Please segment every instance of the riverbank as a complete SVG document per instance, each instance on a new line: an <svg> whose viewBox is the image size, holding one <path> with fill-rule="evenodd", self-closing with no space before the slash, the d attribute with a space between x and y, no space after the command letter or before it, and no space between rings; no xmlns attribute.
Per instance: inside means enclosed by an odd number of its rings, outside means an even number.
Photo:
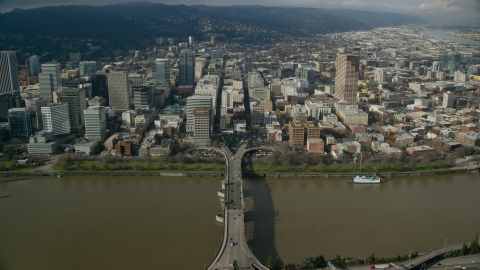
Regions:
<svg viewBox="0 0 480 270"><path fill-rule="evenodd" d="M425 171L414 171L398 172L378 173L382 177L387 177L410 176L435 175L457 173L464 173L469 172L477 174L480 172L480 166L476 166L474 167L458 167L446 169ZM274 172L260 173L250 172L247 173L243 173L244 176L254 176L271 177L282 178L286 177L290 178L295 177L305 178L322 177L347 177L352 178L360 173L320 173L318 172L304 173Z"/></svg>
<svg viewBox="0 0 480 270"><path fill-rule="evenodd" d="M225 176L224 172L185 171L52 171L48 172L32 171L6 171L0 172L0 176L6 177L11 176L55 176L59 177L64 176L75 176L79 175L92 176L157 176L180 177L206 176L221 177ZM304 178L314 178L318 177L327 178L352 178L359 173L333 173L311 172L307 173L295 172L244 172L242 176L249 177L264 177L287 178L297 177ZM471 166L469 167L458 167L436 170L396 172L380 173L381 177L415 176L430 175L436 175L458 173L464 173L468 172L478 174L480 171L480 166Z"/></svg>

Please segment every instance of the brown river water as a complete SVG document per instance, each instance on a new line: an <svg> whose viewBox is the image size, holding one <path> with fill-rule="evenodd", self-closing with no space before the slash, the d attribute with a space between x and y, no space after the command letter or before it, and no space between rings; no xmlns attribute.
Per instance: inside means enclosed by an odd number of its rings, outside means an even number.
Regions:
<svg viewBox="0 0 480 270"><path fill-rule="evenodd" d="M213 259L222 237L222 224L215 222L215 215L220 212L220 204L216 193L220 188L220 178L166 177L75 177L57 178L46 177L32 178L24 177L0 178L0 270L47 269L201 269ZM413 251L425 252L442 247L448 238L447 244L470 242L476 232L480 232L480 176L472 174L454 174L403 179L395 178L382 185L355 185L347 183L342 179L284 178L252 178L245 181L246 211L246 230L253 253L264 263L268 256L278 256L288 263L298 263L303 256L323 254L327 259L337 255L357 257L374 252L377 257L403 255Z"/></svg>

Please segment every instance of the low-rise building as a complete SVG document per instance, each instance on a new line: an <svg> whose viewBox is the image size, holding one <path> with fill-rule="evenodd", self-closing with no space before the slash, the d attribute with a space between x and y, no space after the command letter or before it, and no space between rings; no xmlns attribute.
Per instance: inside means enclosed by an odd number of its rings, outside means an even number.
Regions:
<svg viewBox="0 0 480 270"><path fill-rule="evenodd" d="M353 134L360 133L365 133L366 131L366 126L361 124L349 124L346 126L350 129Z"/></svg>
<svg viewBox="0 0 480 270"><path fill-rule="evenodd" d="M171 152L172 141L169 139L163 139L161 143L157 144L154 145L156 146L151 146L150 151L150 156L156 157L160 156L169 155Z"/></svg>
<svg viewBox="0 0 480 270"><path fill-rule="evenodd" d="M395 147L391 147L388 143L381 143L378 148L378 151L382 153L391 157L393 157L400 158L402 155L402 151L399 149Z"/></svg>
<svg viewBox="0 0 480 270"><path fill-rule="evenodd" d="M455 141L457 141L461 143L473 146L480 146L480 134L475 132L459 132L455 134Z"/></svg>
<svg viewBox="0 0 480 270"><path fill-rule="evenodd" d="M436 136L432 141L434 147L438 150L444 151L447 152L452 152L461 147L461 144L450 139Z"/></svg>
<svg viewBox="0 0 480 270"><path fill-rule="evenodd" d="M57 152L58 150L58 144L59 143L50 141L52 140L54 136L52 132L42 131L40 131L30 137L29 144L27 144L28 152L30 154L52 154Z"/></svg>
<svg viewBox="0 0 480 270"><path fill-rule="evenodd" d="M98 141L96 140L91 141L87 140L81 140L75 144L75 153L77 154L90 155L95 153L95 150L98 145Z"/></svg>
<svg viewBox="0 0 480 270"><path fill-rule="evenodd" d="M405 132L403 132L403 133L395 135L394 136L394 141L395 139L394 145L399 146L412 146L414 142L414 138L412 135Z"/></svg>
<svg viewBox="0 0 480 270"><path fill-rule="evenodd" d="M434 149L426 145L421 145L423 146L411 147L406 148L406 153L411 157L416 157L428 155L434 153Z"/></svg>
<svg viewBox="0 0 480 270"><path fill-rule="evenodd" d="M324 114L322 117L323 124L324 123L337 123L338 121L338 117L332 113L328 114Z"/></svg>
<svg viewBox="0 0 480 270"><path fill-rule="evenodd" d="M320 139L307 139L307 146L306 148L309 153L319 153L323 154L324 152L324 144L323 140L319 138Z"/></svg>
<svg viewBox="0 0 480 270"><path fill-rule="evenodd" d="M116 144L115 147L115 154L119 156L132 156L134 153L133 143L128 141L121 141L121 142Z"/></svg>
<svg viewBox="0 0 480 270"><path fill-rule="evenodd" d="M302 112L298 112L293 115L293 120L299 122L307 122L308 120L308 115L306 113Z"/></svg>
<svg viewBox="0 0 480 270"><path fill-rule="evenodd" d="M267 139L271 141L280 142L282 141L282 131L279 122L272 122L272 124L268 124L266 125L267 135Z"/></svg>
<svg viewBox="0 0 480 270"><path fill-rule="evenodd" d="M351 142L338 143L336 144L331 146L332 153L333 152L335 152L334 156L338 154L344 153L348 153L353 154L362 152L361 151L361 145L359 142L355 141L349 141Z"/></svg>
<svg viewBox="0 0 480 270"><path fill-rule="evenodd" d="M338 113L339 118L343 121L344 124L359 124L368 125L368 114L361 110L340 110Z"/></svg>

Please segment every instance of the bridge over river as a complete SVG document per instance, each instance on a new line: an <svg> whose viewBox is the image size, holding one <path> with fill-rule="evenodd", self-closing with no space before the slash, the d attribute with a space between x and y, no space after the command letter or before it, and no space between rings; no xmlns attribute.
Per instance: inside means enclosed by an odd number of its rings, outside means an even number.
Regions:
<svg viewBox="0 0 480 270"><path fill-rule="evenodd" d="M226 160L226 166L227 176L223 183L224 205L223 213L224 231L223 240L219 251L207 269L211 270L230 269L255 269L268 270L253 254L247 244L245 233L244 208L245 208L243 193L243 184L241 168L243 156L249 151L258 150L273 150L273 148L267 147L259 147L247 149L245 144L242 144L234 155L227 147L220 148L206 147L200 147L197 149L209 149L218 151L223 154ZM463 244L451 245L429 252L405 262L394 264L397 268L402 268L406 270L412 269L423 264L432 259L442 255L447 252L461 249Z"/></svg>
<svg viewBox="0 0 480 270"><path fill-rule="evenodd" d="M248 247L245 235L244 209L245 205L243 195L243 185L241 167L243 157L246 152L258 149L256 148L247 149L245 144L239 147L235 155L226 147L214 150L221 151L226 160L226 164L227 176L224 182L224 210L223 214L224 226L224 234L221 247L215 258L207 269L213 270L228 269L268 269L256 258Z"/></svg>

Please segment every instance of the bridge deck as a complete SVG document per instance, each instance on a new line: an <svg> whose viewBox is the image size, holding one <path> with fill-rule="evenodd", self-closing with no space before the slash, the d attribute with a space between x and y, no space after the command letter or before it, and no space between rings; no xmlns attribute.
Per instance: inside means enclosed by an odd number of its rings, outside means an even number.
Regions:
<svg viewBox="0 0 480 270"><path fill-rule="evenodd" d="M212 270L229 269L263 269L267 270L253 254L249 248L245 236L244 208L243 193L243 182L241 178L241 161L245 153L253 149L247 149L242 144L234 155L225 147L220 150L225 157L227 165L227 176L225 189L224 230L224 239L219 253L208 268Z"/></svg>

